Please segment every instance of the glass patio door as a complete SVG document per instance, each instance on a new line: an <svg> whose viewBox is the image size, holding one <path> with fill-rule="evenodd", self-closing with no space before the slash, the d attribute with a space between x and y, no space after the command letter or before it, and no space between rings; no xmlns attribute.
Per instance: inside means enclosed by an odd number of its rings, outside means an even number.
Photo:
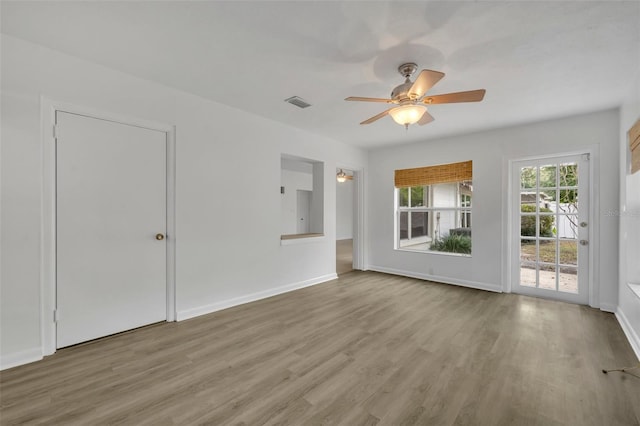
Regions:
<svg viewBox="0 0 640 426"><path fill-rule="evenodd" d="M518 293L555 299L575 303L588 304L589 296L589 193L589 154L514 161L512 174L513 202L511 208L512 238L512 291Z"/></svg>

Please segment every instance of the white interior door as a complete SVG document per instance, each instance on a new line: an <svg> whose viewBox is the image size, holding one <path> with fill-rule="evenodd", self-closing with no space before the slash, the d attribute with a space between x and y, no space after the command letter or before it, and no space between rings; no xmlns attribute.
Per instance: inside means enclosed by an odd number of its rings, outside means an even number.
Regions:
<svg viewBox="0 0 640 426"><path fill-rule="evenodd" d="M63 347L167 319L166 248L166 133L114 122L58 111L55 116L58 133L56 149L56 221L57 256L56 269L56 308L57 314L56 335L56 347Z"/></svg>
<svg viewBox="0 0 640 426"><path fill-rule="evenodd" d="M512 290L517 293L550 298L576 303L587 304L589 300L589 185L589 155L585 154L513 162L512 203L511 207L512 229Z"/></svg>
<svg viewBox="0 0 640 426"><path fill-rule="evenodd" d="M310 232L310 221L311 199L311 191L303 190L297 190L297 207L296 211L297 217L297 234L305 234Z"/></svg>

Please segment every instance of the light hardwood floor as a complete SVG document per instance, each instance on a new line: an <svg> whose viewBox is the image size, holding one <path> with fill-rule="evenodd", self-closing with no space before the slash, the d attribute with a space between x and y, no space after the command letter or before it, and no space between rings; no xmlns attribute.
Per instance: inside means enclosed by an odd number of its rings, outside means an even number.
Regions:
<svg viewBox="0 0 640 426"><path fill-rule="evenodd" d="M353 239L344 239L342 240L336 240L336 271L338 275L353 271Z"/></svg>
<svg viewBox="0 0 640 426"><path fill-rule="evenodd" d="M183 322L160 324L58 351L43 361L0 372L1 424L93 425L106 424L141 425L239 424L244 425L279 424L412 425L636 425L640 423L640 379L619 373L602 374L601 369L634 364L636 360L614 316L591 308L509 294L498 294L370 272L354 271L337 280Z"/></svg>

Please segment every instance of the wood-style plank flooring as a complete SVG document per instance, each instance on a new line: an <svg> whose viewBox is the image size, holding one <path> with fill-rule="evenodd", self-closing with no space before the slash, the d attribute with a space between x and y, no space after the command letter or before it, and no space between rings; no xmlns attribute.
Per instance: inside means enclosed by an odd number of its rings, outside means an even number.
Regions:
<svg viewBox="0 0 640 426"><path fill-rule="evenodd" d="M285 425L582 425L640 425L640 379L620 373L603 374L600 370L638 362L613 315L587 307L509 294L498 294L370 272L353 272L333 281L179 323L159 324L62 350L40 362L0 372L1 424L94 425Z"/></svg>
<svg viewBox="0 0 640 426"><path fill-rule="evenodd" d="M339 276L345 273L353 271L353 239L344 239L342 240L336 240L336 271Z"/></svg>

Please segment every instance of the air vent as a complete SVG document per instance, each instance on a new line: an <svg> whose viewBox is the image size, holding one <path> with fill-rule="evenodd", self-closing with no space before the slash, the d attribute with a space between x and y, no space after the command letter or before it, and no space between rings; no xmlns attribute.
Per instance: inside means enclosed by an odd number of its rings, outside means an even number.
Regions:
<svg viewBox="0 0 640 426"><path fill-rule="evenodd" d="M285 99L285 102L287 102L300 108L306 108L312 105L308 103L301 98L297 96L294 96L289 98Z"/></svg>

